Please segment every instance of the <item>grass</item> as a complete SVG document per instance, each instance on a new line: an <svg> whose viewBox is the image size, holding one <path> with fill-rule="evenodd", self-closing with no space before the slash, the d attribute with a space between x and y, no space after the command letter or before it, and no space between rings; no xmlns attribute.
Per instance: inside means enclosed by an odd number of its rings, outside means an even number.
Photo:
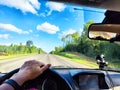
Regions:
<svg viewBox="0 0 120 90"><path fill-rule="evenodd" d="M62 52L58 53L57 54L57 55L67 58L72 61L82 64L83 64L90 67L94 68L98 68L98 66L94 60L85 56L81 54L78 55L77 53Z"/></svg>
<svg viewBox="0 0 120 90"><path fill-rule="evenodd" d="M111 62L109 62L110 67L113 68L120 68L120 61L114 60L113 62L111 59Z"/></svg>
<svg viewBox="0 0 120 90"><path fill-rule="evenodd" d="M67 58L70 60L71 60L78 63L83 64L87 66L89 66L93 68L98 68L98 64L97 66L96 61L92 58L86 56L82 54L78 53L64 52L59 52L61 53L57 53L57 55ZM116 60L113 61L115 62L111 61L113 62L108 61L109 65L108 63L108 67L112 68L116 68L116 69L120 68L119 59L118 61Z"/></svg>
<svg viewBox="0 0 120 90"><path fill-rule="evenodd" d="M0 60L5 60L15 58L26 56L31 56L36 54L15 54L17 55L12 55L4 56L0 56Z"/></svg>

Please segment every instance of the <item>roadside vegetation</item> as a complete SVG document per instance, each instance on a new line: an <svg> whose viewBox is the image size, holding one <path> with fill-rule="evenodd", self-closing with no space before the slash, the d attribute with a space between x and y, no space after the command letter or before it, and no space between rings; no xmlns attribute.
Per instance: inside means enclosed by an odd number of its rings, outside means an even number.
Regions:
<svg viewBox="0 0 120 90"><path fill-rule="evenodd" d="M37 53L34 53L30 54L20 54L10 55L4 56L0 56L0 60L6 60L16 58L27 56L37 55L35 54Z"/></svg>
<svg viewBox="0 0 120 90"><path fill-rule="evenodd" d="M61 39L63 42L63 46L57 47L55 47L55 51L51 51L52 54L56 54L61 55L59 54L65 52L76 52L80 54L82 54L86 56L94 59L95 60L96 55L104 54L105 56L105 60L108 61L111 67L120 68L120 45L116 44L117 43L112 43L103 41L95 40L91 40L87 37L88 33L88 28L90 24L94 23L94 21L90 21L88 22L84 25L84 29L82 33L81 34L78 32L72 33L74 34L69 34L61 38ZM63 54L61 54L62 56L66 56ZM82 60L85 61L85 59Z"/></svg>
<svg viewBox="0 0 120 90"><path fill-rule="evenodd" d="M73 53L69 52L60 52L55 54L57 54L57 55L67 58L72 61L85 65L86 65L92 68L98 68L98 66L94 60L93 59L86 56L78 53L76 52Z"/></svg>
<svg viewBox="0 0 120 90"><path fill-rule="evenodd" d="M0 60L10 59L11 58L15 58L23 56L26 56L38 54L45 53L41 48L37 48L37 47L33 45L33 41L29 40L26 42L26 45L22 45L22 43L21 43L18 45L12 44L8 46L6 45L0 45Z"/></svg>

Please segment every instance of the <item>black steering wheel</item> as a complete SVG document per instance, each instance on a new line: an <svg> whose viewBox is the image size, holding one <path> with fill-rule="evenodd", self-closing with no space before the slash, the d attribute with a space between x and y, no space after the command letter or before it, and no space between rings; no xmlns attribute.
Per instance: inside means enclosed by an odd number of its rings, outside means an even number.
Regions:
<svg viewBox="0 0 120 90"><path fill-rule="evenodd" d="M36 90L72 90L70 86L63 77L60 76L57 72L52 69L48 68L50 69L47 69L47 70L42 73L44 74L42 74L33 80L28 81L23 84L22 86L23 90L29 90L29 88L33 88L34 87L39 88ZM19 67L18 69L13 70L6 74L1 77L0 78L0 84L5 81L5 80L10 78L11 76L19 71Z"/></svg>

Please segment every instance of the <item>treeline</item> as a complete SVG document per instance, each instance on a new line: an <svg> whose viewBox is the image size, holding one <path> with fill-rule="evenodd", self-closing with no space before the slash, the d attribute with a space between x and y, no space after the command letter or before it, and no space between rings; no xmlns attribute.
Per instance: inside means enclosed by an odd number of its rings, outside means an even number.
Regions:
<svg viewBox="0 0 120 90"><path fill-rule="evenodd" d="M26 45L22 45L22 43L18 44L20 45L12 44L8 46L6 45L0 45L0 54L2 55L6 55L19 54L25 54L36 53L41 54L39 53L44 53L44 52L41 48L37 48L37 47L33 45L33 41L29 40L26 42Z"/></svg>
<svg viewBox="0 0 120 90"><path fill-rule="evenodd" d="M103 54L105 55L107 61L113 63L111 64L118 65L119 67L120 57L120 45L116 44L117 43L112 43L108 42L95 40L91 40L87 37L88 33L88 28L90 24L95 23L92 21L87 22L84 26L84 29L82 33L81 34L78 32L71 34L67 35L61 39L63 42L64 43L63 46L59 47L55 47L55 51L50 52L52 53L67 52L76 52L81 53L87 56L95 58L96 55Z"/></svg>

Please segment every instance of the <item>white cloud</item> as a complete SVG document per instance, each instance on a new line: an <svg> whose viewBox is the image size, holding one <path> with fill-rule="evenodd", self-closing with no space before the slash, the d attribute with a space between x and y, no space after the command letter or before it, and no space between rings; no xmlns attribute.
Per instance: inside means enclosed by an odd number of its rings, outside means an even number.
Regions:
<svg viewBox="0 0 120 90"><path fill-rule="evenodd" d="M31 33L34 31L30 30L28 31Z"/></svg>
<svg viewBox="0 0 120 90"><path fill-rule="evenodd" d="M9 38L9 34L0 34L0 38L7 39Z"/></svg>
<svg viewBox="0 0 120 90"><path fill-rule="evenodd" d="M45 13L40 13L39 16L44 17L46 17Z"/></svg>
<svg viewBox="0 0 120 90"><path fill-rule="evenodd" d="M60 40L63 36L64 37L69 34L72 34L78 31L76 30L70 29L66 31L63 31L63 32L59 34L59 35Z"/></svg>
<svg viewBox="0 0 120 90"><path fill-rule="evenodd" d="M37 10L40 8L41 2L40 4L38 0L0 0L0 4L3 5L10 7L11 7L21 10L24 14L26 12L30 12L34 14L37 14Z"/></svg>
<svg viewBox="0 0 120 90"><path fill-rule="evenodd" d="M61 34L60 32L58 38L60 38L61 40L61 38L66 36L67 35L72 34L78 32L80 36L82 33L83 29L81 27L80 30L68 29L70 30L63 31Z"/></svg>
<svg viewBox="0 0 120 90"><path fill-rule="evenodd" d="M51 24L47 22L44 23L40 25L36 25L38 26L36 27L38 31L39 30L46 32L50 34L55 34L58 30L59 32L59 27Z"/></svg>
<svg viewBox="0 0 120 90"><path fill-rule="evenodd" d="M50 7L50 12L49 10L48 15L51 15L52 11L59 11L57 12L65 11L63 10L67 7L62 3L51 2L47 2L46 5L49 9Z"/></svg>
<svg viewBox="0 0 120 90"><path fill-rule="evenodd" d="M2 29L8 31L15 32L19 34L28 34L32 31L25 31L14 26L15 25L10 24L6 24L0 23L0 29Z"/></svg>

